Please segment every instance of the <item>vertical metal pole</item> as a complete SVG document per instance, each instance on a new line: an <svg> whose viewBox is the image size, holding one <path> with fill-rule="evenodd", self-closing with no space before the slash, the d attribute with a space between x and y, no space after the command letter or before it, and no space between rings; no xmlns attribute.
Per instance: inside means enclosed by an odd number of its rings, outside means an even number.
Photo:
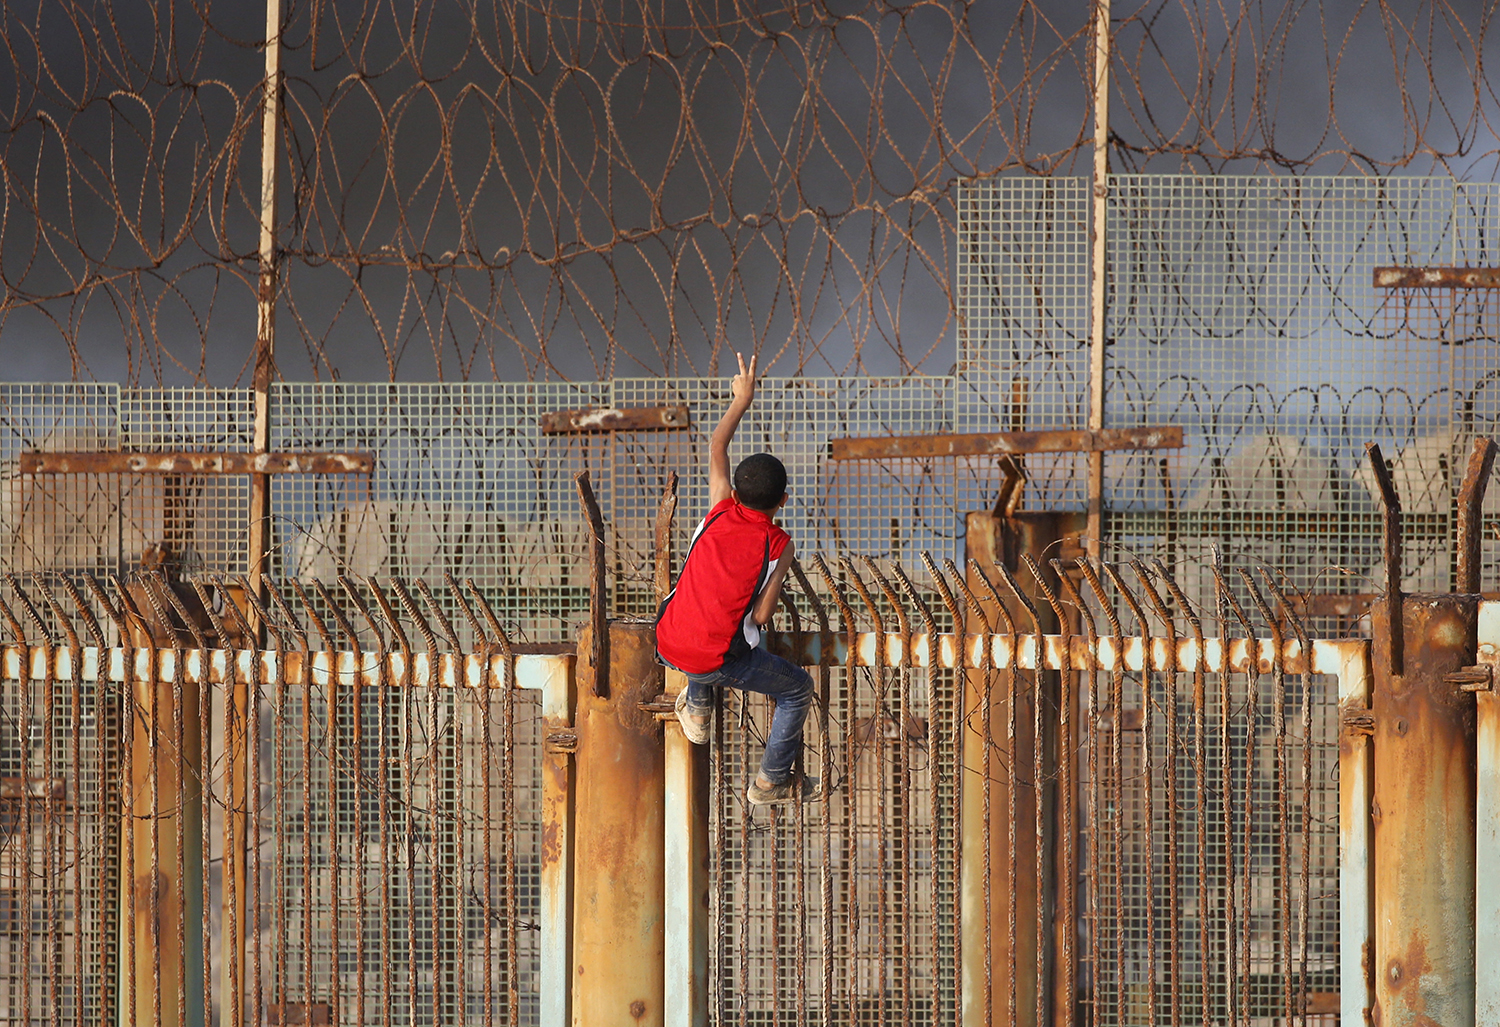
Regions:
<svg viewBox="0 0 1500 1027"><path fill-rule="evenodd" d="M641 706L653 703L663 684L655 659L654 628L650 622L612 621L608 667L596 668L592 662L595 646L589 630L580 635L577 708L576 813L573 824L575 865L588 871L575 879L573 929L573 1023L580 1025L624 1023L637 1027L663 1027L664 1015L664 767L661 730L653 714ZM594 688L593 675L608 673L608 688Z"/></svg>
<svg viewBox="0 0 1500 1027"><path fill-rule="evenodd" d="M1090 375L1088 428L1092 431L1103 430L1104 424L1106 281L1106 239L1108 184L1108 125L1110 78L1110 0L1094 0L1094 66L1092 84L1094 135L1090 235L1090 309L1089 313ZM1103 452L1091 450L1088 455L1088 553L1096 559L1100 557L1102 532Z"/></svg>
<svg viewBox="0 0 1500 1027"><path fill-rule="evenodd" d="M1373 940L1371 862L1372 755L1369 748L1372 719L1370 712L1371 674L1368 648L1362 648L1356 662L1345 665L1339 675L1339 833L1340 1027L1367 1027L1373 1004L1371 966Z"/></svg>
<svg viewBox="0 0 1500 1027"><path fill-rule="evenodd" d="M266 0L265 82L262 115L262 148L258 299L253 384L255 405L252 446L256 453L268 452L270 445L269 387L274 370L275 312L277 293L276 235L278 150L276 144L280 118L282 73L281 68L281 0ZM270 477L264 474L251 475L251 500L248 547L248 569L251 586L258 596L262 593L261 578L265 574L270 540Z"/></svg>
<svg viewBox="0 0 1500 1027"><path fill-rule="evenodd" d="M664 872L665 906L665 1024L669 1027L694 1027L708 1022L708 801L707 748L689 743L675 719L665 721ZM666 673L666 694L674 696L687 685L683 673L669 669Z"/></svg>
<svg viewBox="0 0 1500 1027"><path fill-rule="evenodd" d="M1500 664L1500 603L1482 602L1478 614L1479 664L1489 666L1492 676L1489 687L1477 690L1477 766L1476 811L1477 821L1475 866L1486 870L1477 874L1475 910L1475 1023L1500 1023L1500 876L1491 871L1500 865L1500 698L1492 678Z"/></svg>
<svg viewBox="0 0 1500 1027"><path fill-rule="evenodd" d="M1371 607L1373 635L1403 634L1404 672L1392 672L1389 646L1375 646L1373 702L1375 913L1374 917L1375 1021L1385 1027L1475 1023L1475 946L1476 758L1472 708L1461 688L1449 678L1475 662L1479 597L1474 595L1404 596L1400 622L1390 622L1384 603Z"/></svg>
<svg viewBox="0 0 1500 1027"><path fill-rule="evenodd" d="M574 679L572 660L550 663L547 679L541 684L541 711L546 742L542 759L542 844L540 864L541 922L539 981L541 1027L566 1027L571 1021L571 967L573 819L573 749L577 736L573 733Z"/></svg>

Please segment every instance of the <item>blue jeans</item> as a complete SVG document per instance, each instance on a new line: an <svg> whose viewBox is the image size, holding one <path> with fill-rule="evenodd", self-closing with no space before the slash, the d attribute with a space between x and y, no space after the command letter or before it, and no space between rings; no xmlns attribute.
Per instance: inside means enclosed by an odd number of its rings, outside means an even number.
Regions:
<svg viewBox="0 0 1500 1027"><path fill-rule="evenodd" d="M713 687L730 687L761 693L774 700L775 707L759 772L773 784L781 784L789 778L794 761L801 749L803 725L813 700L812 677L803 669L782 658L755 648L744 658L726 664L716 671L702 674L687 673L687 709L693 716L706 716L712 713Z"/></svg>

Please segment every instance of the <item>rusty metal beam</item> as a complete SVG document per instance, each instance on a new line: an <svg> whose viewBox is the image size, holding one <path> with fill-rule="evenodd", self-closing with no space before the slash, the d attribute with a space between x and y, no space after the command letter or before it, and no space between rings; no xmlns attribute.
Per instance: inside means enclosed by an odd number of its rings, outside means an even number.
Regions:
<svg viewBox="0 0 1500 1027"><path fill-rule="evenodd" d="M1488 436L1475 439L1457 503L1457 527L1456 546L1458 559L1456 591L1462 593L1479 593L1482 587L1480 574L1481 510L1496 452L1496 444Z"/></svg>
<svg viewBox="0 0 1500 1027"><path fill-rule="evenodd" d="M1120 450L1147 450L1181 448L1184 444L1182 427L1173 425L1125 429L1106 429L1095 431L1081 429L832 439L828 458L835 460L911 458L949 456L1020 454L1051 452L1100 452Z"/></svg>
<svg viewBox="0 0 1500 1027"><path fill-rule="evenodd" d="M1476 706L1476 867L1487 869L1476 877L1475 991L1476 1023L1500 1023L1500 876L1488 870L1500 865L1500 694L1494 690L1493 672L1500 667L1500 603L1481 602L1478 617L1478 665L1492 671L1489 687L1475 690Z"/></svg>
<svg viewBox="0 0 1500 1027"><path fill-rule="evenodd" d="M654 430L681 430L691 427L689 408L684 404L658 406L590 408L547 412L538 419L542 435Z"/></svg>
<svg viewBox="0 0 1500 1027"><path fill-rule="evenodd" d="M1403 634L1404 672L1395 672L1385 646L1375 646L1373 669L1374 966L1375 994L1374 1022L1386 1027L1475 1023L1475 943L1476 759L1473 699L1447 676L1475 664L1479 597L1471 595L1423 595L1404 598L1400 619L1392 623L1384 603L1371 609L1374 634Z"/></svg>
<svg viewBox="0 0 1500 1027"><path fill-rule="evenodd" d="M1401 504L1382 453L1378 444L1370 443L1366 445L1366 455L1377 484L1382 510L1382 549L1385 590L1382 600L1386 624L1394 626L1401 624L1402 535ZM1403 631L1392 630L1375 636L1380 640L1384 654L1393 675L1403 674Z"/></svg>
<svg viewBox="0 0 1500 1027"><path fill-rule="evenodd" d="M22 474L114 474L203 476L208 475L280 474L374 474L376 457L370 453L288 452L269 452L265 453L172 451L171 452L29 452L20 454L18 470Z"/></svg>
<svg viewBox="0 0 1500 1027"><path fill-rule="evenodd" d="M640 704L653 702L662 689L662 669L655 661L654 627L651 623L610 621L608 688L591 687L590 678L599 671L590 661L595 650L587 630L579 640L574 865L587 870L574 878L572 1021L579 1024L622 1024L663 1027L665 1000L665 955L664 754L660 724ZM673 881L673 887L687 887L687 882Z"/></svg>
<svg viewBox="0 0 1500 1027"><path fill-rule="evenodd" d="M1374 268L1373 283L1376 288L1433 288L1444 289L1467 288L1479 289L1500 288L1500 268L1447 267L1437 266L1386 266Z"/></svg>

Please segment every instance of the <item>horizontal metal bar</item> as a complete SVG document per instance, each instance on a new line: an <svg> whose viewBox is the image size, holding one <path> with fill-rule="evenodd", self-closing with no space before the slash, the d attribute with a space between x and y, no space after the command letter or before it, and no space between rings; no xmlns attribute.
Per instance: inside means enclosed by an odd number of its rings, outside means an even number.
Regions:
<svg viewBox="0 0 1500 1027"><path fill-rule="evenodd" d="M1101 636L1093 654L1085 637L1052 635L1011 635L999 634L937 635L935 648L928 633L912 633L909 649L901 634L864 632L855 635L855 666L876 666L878 652L880 665L977 669L982 667L1036 669L1039 637L1043 669L1064 670L1064 644L1068 646L1066 670L1111 669L1120 661L1127 670L1141 671L1148 651L1152 670L1171 669L1168 638L1123 637L1118 650L1113 639ZM770 650L804 666L842 666L847 664L848 638L844 633L771 633L767 643ZM1342 674L1351 660L1361 659L1369 646L1368 640L1354 639L1312 642L1312 665L1309 669L1300 643L1292 638L1282 648L1287 673ZM1214 672L1223 669L1223 651L1218 639L1205 639L1201 646L1194 638L1177 641L1175 667L1186 672L1198 669L1200 658L1206 671ZM1250 640L1232 639L1229 645L1229 669L1243 673L1249 666ZM1272 670L1273 639L1256 639L1259 670Z"/></svg>
<svg viewBox="0 0 1500 1027"><path fill-rule="evenodd" d="M1082 429L831 439L829 459L840 460L1060 452L1091 452L1180 448L1184 445L1182 428L1178 426L1155 426L1138 428L1091 431Z"/></svg>
<svg viewBox="0 0 1500 1027"><path fill-rule="evenodd" d="M1374 268L1373 283L1376 288L1500 288L1500 268L1441 267L1433 266L1386 266Z"/></svg>
<svg viewBox="0 0 1500 1027"><path fill-rule="evenodd" d="M375 456L368 453L329 452L270 452L266 453L173 451L169 452L128 452L95 451L91 452L29 452L19 455L20 474L111 474L174 475L305 474L373 474L375 467Z"/></svg>
<svg viewBox="0 0 1500 1027"><path fill-rule="evenodd" d="M310 653L311 679L313 684L350 684L357 680L371 687L382 681L380 670L384 662L385 681L417 687L480 687L485 680L484 657L477 654L438 654L435 672L428 653L412 653L408 675L408 659L403 653L314 652ZM300 651L182 650L182 680L188 684L202 684L206 672L209 683L248 682L251 659L260 660L258 681L266 683L304 684L308 662ZM110 648L85 647L81 649L81 680L123 682L150 680L150 650L142 648ZM576 657L572 654L536 654L515 656L515 681L517 688L546 690L548 683L567 678ZM47 648L0 646L0 680L18 680L26 668L32 680L46 680ZM155 680L168 683L178 680L178 654L173 649L157 649ZM74 660L66 647L54 647L52 680L65 681L75 679ZM503 656L491 657L491 687L500 687L504 679Z"/></svg>
<svg viewBox="0 0 1500 1027"><path fill-rule="evenodd" d="M855 666L886 666L1036 669L1039 643L1043 669L1064 669L1064 643L1068 645L1067 670L1112 669L1121 661L1127 670L1140 671L1148 656L1153 670L1171 669L1170 642L1164 638L1126 637L1117 648L1113 639L1101 636L1092 654L1085 637L1056 635L942 634L913 633L908 641L899 634L862 632L855 635ZM409 660L403 653L314 652L310 654L312 683L351 683L357 676L370 686L379 682L381 661L385 662L385 681L408 682L414 687L478 687L485 680L483 657L477 654L438 654L435 672L427 653L413 653ZM304 683L306 662L301 652L187 649L183 650L184 682L201 683L206 665L209 682L239 681L249 681L250 659L259 658L261 682ZM844 666L847 662L848 636L837 632L769 633L768 648L803 666ZM1350 661L1364 658L1369 642L1363 638L1312 642L1312 667L1307 668L1301 644L1292 638L1282 648L1287 673L1342 674ZM148 680L150 649L82 648L82 680L141 681ZM572 653L516 656L516 687L541 689L546 679L567 671L575 657ZM1179 639L1176 646L1175 669L1217 671L1223 668L1223 652L1218 639ZM18 680L25 666L33 680L45 680L47 648L6 646L0 649L0 678ZM1229 669L1241 673L1249 667L1250 639L1231 639L1229 646ZM178 678L176 651L158 649L156 679L171 683ZM73 680L73 659L64 646L53 649L53 680ZM1259 670L1272 670L1273 640L1256 639ZM503 680L503 657L492 656L490 681Z"/></svg>
<svg viewBox="0 0 1500 1027"><path fill-rule="evenodd" d="M541 415L540 427L542 435L621 431L686 429L691 425L688 407L683 404L654 406L595 408L547 412Z"/></svg>

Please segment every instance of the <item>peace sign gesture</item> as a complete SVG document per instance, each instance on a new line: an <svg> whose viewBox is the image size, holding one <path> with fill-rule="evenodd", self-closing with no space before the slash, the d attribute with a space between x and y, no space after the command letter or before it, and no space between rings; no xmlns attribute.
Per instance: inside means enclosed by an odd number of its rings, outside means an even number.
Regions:
<svg viewBox="0 0 1500 1027"><path fill-rule="evenodd" d="M736 351L739 371L734 377L731 384L732 399L735 404L747 407L753 399L756 385L756 370L757 356L753 353L747 368L746 363L742 355Z"/></svg>

